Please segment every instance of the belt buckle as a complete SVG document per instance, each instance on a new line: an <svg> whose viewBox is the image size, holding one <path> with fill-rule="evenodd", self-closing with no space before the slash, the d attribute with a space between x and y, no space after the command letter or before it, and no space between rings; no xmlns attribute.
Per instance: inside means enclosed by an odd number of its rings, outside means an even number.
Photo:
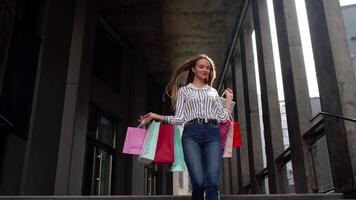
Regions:
<svg viewBox="0 0 356 200"><path fill-rule="evenodd" d="M197 122L200 124L204 123L204 119L203 118L199 118L198 117Z"/></svg>
<svg viewBox="0 0 356 200"><path fill-rule="evenodd" d="M208 119L206 118L198 118L198 122L199 124L208 123Z"/></svg>

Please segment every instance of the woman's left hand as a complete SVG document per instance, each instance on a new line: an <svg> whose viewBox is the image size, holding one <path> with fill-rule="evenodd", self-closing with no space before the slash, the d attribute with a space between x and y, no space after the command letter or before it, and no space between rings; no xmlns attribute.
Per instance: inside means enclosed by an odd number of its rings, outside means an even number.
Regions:
<svg viewBox="0 0 356 200"><path fill-rule="evenodd" d="M226 100L231 100L232 102L233 98L233 92L230 88L226 88L224 92L225 97L226 95Z"/></svg>

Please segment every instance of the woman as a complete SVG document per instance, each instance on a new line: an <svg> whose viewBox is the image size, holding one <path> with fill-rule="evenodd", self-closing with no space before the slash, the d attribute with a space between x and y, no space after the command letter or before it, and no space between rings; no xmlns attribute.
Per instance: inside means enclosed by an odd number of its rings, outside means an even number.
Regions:
<svg viewBox="0 0 356 200"><path fill-rule="evenodd" d="M166 92L171 98L172 106L175 111L175 116L164 116L150 112L140 118L140 123L145 123L154 119L178 125L185 124L182 138L182 142L185 161L187 166L193 188L192 195L192 200L204 200L204 192L206 200L214 200L219 199L219 179L222 156L222 149L220 144L219 125L220 122L225 122L228 118L232 104L233 95L231 89L226 89L224 93L226 96L225 106L222 105L217 91L211 87L216 74L214 62L207 55L200 55L195 58L190 60L175 71L167 88ZM184 72L188 72L186 85L177 90L177 77Z"/></svg>

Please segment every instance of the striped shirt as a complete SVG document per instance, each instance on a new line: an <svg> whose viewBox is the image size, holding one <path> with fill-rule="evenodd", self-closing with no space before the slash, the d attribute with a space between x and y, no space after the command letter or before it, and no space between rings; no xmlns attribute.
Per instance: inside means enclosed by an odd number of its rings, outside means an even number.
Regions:
<svg viewBox="0 0 356 200"><path fill-rule="evenodd" d="M229 110L222 105L220 98L217 91L213 88L206 84L202 89L198 89L194 84L190 83L189 84L178 89L176 108L175 116L167 116L169 122L176 125L185 123L195 118L200 118L215 119L219 122L224 122L228 119L229 115Z"/></svg>

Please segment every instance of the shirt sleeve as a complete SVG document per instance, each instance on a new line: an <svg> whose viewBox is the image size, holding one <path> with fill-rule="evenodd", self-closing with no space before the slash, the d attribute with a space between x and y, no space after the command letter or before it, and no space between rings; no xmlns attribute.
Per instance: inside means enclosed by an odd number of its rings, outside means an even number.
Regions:
<svg viewBox="0 0 356 200"><path fill-rule="evenodd" d="M185 95L183 91L183 87L182 87L178 89L177 96L176 108L175 115L173 116L167 116L168 122L175 125L179 125L184 123L185 111Z"/></svg>
<svg viewBox="0 0 356 200"><path fill-rule="evenodd" d="M222 122L226 122L229 118L230 112L227 108L224 107L222 103L220 97L215 89L216 94L216 98L214 99L216 99L217 111L217 117L218 121Z"/></svg>

